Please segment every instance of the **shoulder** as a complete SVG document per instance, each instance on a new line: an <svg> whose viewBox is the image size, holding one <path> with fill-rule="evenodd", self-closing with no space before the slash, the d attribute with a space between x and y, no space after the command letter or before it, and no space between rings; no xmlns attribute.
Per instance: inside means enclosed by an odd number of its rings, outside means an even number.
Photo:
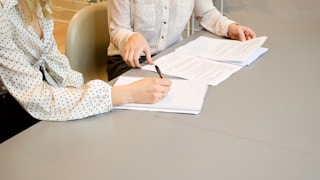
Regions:
<svg viewBox="0 0 320 180"><path fill-rule="evenodd" d="M7 37L10 32L11 26L12 26L9 19L8 14L4 11L6 10L0 10L0 33L1 39L3 39Z"/></svg>
<svg viewBox="0 0 320 180"><path fill-rule="evenodd" d="M0 0L0 18L1 26L3 26L7 25L9 19L11 15L10 15L12 11L14 11L15 6L19 3L18 2L17 0Z"/></svg>
<svg viewBox="0 0 320 180"><path fill-rule="evenodd" d="M17 5L18 4L18 0L0 0L0 13L2 13L11 9Z"/></svg>

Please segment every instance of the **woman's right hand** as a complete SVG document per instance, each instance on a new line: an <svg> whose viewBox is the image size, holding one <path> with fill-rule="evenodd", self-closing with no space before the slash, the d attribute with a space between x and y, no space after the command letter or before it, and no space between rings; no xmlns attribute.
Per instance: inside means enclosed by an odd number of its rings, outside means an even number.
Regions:
<svg viewBox="0 0 320 180"><path fill-rule="evenodd" d="M127 85L116 86L112 87L112 98L113 106L115 106L127 103L142 103L149 104L158 102L165 97L166 97L170 90L171 84L172 83L170 79L152 78L145 78L140 80L139 80Z"/></svg>
<svg viewBox="0 0 320 180"><path fill-rule="evenodd" d="M130 36L127 43L124 48L122 55L122 57L125 63L130 67L137 68L141 68L141 65L139 61L140 57L142 54L143 53L145 54L146 60L148 64L153 64L153 62L151 58L151 54L149 45L145 38L139 33L135 32L132 36Z"/></svg>

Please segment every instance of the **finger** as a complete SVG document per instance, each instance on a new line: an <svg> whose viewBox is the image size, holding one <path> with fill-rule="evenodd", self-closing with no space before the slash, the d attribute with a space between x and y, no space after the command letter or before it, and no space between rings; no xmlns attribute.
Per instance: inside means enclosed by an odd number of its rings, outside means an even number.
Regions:
<svg viewBox="0 0 320 180"><path fill-rule="evenodd" d="M128 52L125 48L123 51L122 57L124 62L127 64L128 56Z"/></svg>
<svg viewBox="0 0 320 180"><path fill-rule="evenodd" d="M165 98L166 96L167 98L168 93L159 93L159 100L161 100Z"/></svg>
<svg viewBox="0 0 320 180"><path fill-rule="evenodd" d="M251 29L249 32L249 35L252 40L253 39L257 36L256 35Z"/></svg>
<svg viewBox="0 0 320 180"><path fill-rule="evenodd" d="M131 67L130 62L130 52L127 47L125 47L123 53L122 57L124 62L130 67Z"/></svg>
<svg viewBox="0 0 320 180"><path fill-rule="evenodd" d="M251 39L251 37L250 30L248 29L246 29L244 33L245 33L245 36L247 40Z"/></svg>
<svg viewBox="0 0 320 180"><path fill-rule="evenodd" d="M139 57L134 59L133 62L134 66L132 67L141 68L141 65L139 61L140 57L139 55Z"/></svg>
<svg viewBox="0 0 320 180"><path fill-rule="evenodd" d="M151 55L150 50L146 50L145 53L146 56L146 60L148 64L152 64L153 66L154 63L151 57Z"/></svg>
<svg viewBox="0 0 320 180"><path fill-rule="evenodd" d="M244 31L241 27L237 29L238 33L239 40L241 41L245 41L246 39Z"/></svg>
<svg viewBox="0 0 320 180"><path fill-rule="evenodd" d="M162 86L161 90L159 91L162 93L167 95L170 91L170 86Z"/></svg>
<svg viewBox="0 0 320 180"><path fill-rule="evenodd" d="M256 37L255 33L249 28L246 28L245 32L247 39L252 39Z"/></svg>
<svg viewBox="0 0 320 180"><path fill-rule="evenodd" d="M171 87L172 81L169 79L160 79L160 83L162 86L169 87L169 91L170 89L170 85Z"/></svg>
<svg viewBox="0 0 320 180"><path fill-rule="evenodd" d="M134 55L135 55L133 50L132 49L128 55L127 64L129 67L135 67L134 59Z"/></svg>
<svg viewBox="0 0 320 180"><path fill-rule="evenodd" d="M136 50L132 56L132 61L131 59L132 67L136 67L140 68L141 66L139 61L140 57L140 51Z"/></svg>
<svg viewBox="0 0 320 180"><path fill-rule="evenodd" d="M245 36L246 40L248 40L252 39L251 34L250 36L250 32L246 31L245 32Z"/></svg>

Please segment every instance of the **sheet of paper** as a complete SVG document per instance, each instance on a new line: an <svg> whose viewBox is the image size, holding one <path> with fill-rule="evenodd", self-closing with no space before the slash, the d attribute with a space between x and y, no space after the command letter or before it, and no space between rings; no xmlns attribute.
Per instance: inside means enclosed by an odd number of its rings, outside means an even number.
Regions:
<svg viewBox="0 0 320 180"><path fill-rule="evenodd" d="M171 53L161 57L154 62L155 64L159 66L163 74L174 76L191 80L201 81L213 86L217 85L221 82L228 78L229 76L238 71L242 68L242 66L231 64L215 61L208 60L203 58L192 56L183 55L175 53ZM154 65L146 65L141 68L150 71L155 71Z"/></svg>
<svg viewBox="0 0 320 180"><path fill-rule="evenodd" d="M243 61L226 61L226 63L229 63L242 66L247 66L249 65L259 58L260 56L268 51L268 48L259 48L254 54L250 56L247 60Z"/></svg>
<svg viewBox="0 0 320 180"><path fill-rule="evenodd" d="M172 79L172 84L171 89L166 97L157 103L153 104L142 104L132 103L114 107L114 109L128 109L135 110L156 111L171 112L180 113L199 114L201 111L207 90L208 86L207 84L196 81L181 79ZM120 76L114 85L120 85L127 84L142 78L143 77L134 77Z"/></svg>
<svg viewBox="0 0 320 180"><path fill-rule="evenodd" d="M267 38L266 36L259 37L249 40L243 42L235 40L225 39L217 39L202 36L190 42L183 46L176 49L175 52L179 53L179 54L195 56L218 61L238 61L242 62L247 60L260 48Z"/></svg>

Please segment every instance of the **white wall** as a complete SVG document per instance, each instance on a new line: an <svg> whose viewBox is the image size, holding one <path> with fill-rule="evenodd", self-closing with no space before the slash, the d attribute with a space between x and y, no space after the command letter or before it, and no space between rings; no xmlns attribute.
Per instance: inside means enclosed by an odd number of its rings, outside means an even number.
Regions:
<svg viewBox="0 0 320 180"><path fill-rule="evenodd" d="M275 14L282 18L303 18L301 19L309 18L319 20L316 24L320 22L320 0L224 0L224 14L228 14L230 12L235 12L239 11L244 12L244 11L253 12L258 12L267 14L270 13ZM218 9L220 9L220 0L212 0Z"/></svg>

